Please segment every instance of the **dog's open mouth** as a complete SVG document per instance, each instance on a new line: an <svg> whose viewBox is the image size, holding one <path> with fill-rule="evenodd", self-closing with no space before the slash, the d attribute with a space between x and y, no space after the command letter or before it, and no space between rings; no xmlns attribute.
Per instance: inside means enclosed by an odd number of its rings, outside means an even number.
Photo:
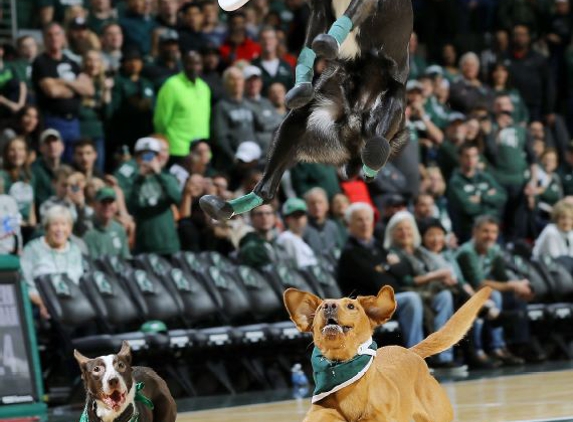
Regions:
<svg viewBox="0 0 573 422"><path fill-rule="evenodd" d="M107 395L103 394L103 398L102 400L106 406L107 406L111 409L116 410L120 408L125 402L126 398L126 394L121 392L117 390L116 390L111 393L113 394Z"/></svg>
<svg viewBox="0 0 573 422"><path fill-rule="evenodd" d="M330 336L335 336L341 334L346 334L352 327L340 325L337 320L333 318L329 318L326 323L322 330L323 335Z"/></svg>

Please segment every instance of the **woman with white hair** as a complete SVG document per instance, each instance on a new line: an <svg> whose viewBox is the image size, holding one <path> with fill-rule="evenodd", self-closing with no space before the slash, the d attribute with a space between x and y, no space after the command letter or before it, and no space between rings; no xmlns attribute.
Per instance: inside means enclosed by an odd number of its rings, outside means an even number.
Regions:
<svg viewBox="0 0 573 422"><path fill-rule="evenodd" d="M446 323L453 314L453 296L450 288L457 285L457 280L449 267L441 267L434 259L421 245L421 237L413 215L407 211L402 211L395 214L389 221L385 230L384 243L384 248L397 256L399 260L407 265L407 274L399 279L404 289L409 289L420 294L424 302L426 313L432 315L433 321L427 321L433 330L438 330ZM454 362L453 349L449 349L437 356L437 361L431 366L438 367L455 368L459 366Z"/></svg>
<svg viewBox="0 0 573 422"><path fill-rule="evenodd" d="M21 266L24 279L27 284L30 299L33 304L39 307L40 315L44 318L49 318L49 314L38 292L34 281L37 277L50 274L66 274L73 282L78 283L83 272L83 263L81 251L78 246L70 241L73 224L73 218L68 208L58 205L49 208L43 219L44 236L28 243L24 249L21 260Z"/></svg>
<svg viewBox="0 0 573 422"><path fill-rule="evenodd" d="M469 52L460 57L460 65L461 77L450 87L450 104L452 109L467 114L477 105L487 106L489 109L493 102L494 97L491 88L481 82L479 78L480 74L480 61L478 56L474 52Z"/></svg>

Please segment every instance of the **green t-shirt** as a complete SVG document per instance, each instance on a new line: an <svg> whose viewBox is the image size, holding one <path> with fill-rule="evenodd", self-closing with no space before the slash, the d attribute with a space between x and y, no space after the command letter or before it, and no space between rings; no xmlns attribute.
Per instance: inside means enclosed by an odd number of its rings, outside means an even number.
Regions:
<svg viewBox="0 0 573 422"><path fill-rule="evenodd" d="M49 198L55 195L55 191L53 185L54 173L47 165L42 157L39 157L32 165L32 171L35 182L35 191L36 205L40 205Z"/></svg>
<svg viewBox="0 0 573 422"><path fill-rule="evenodd" d="M120 187L124 193L125 197L128 198L130 197L133 183L139 172L136 160L132 159L121 164L119 168L114 172L114 176L117 180Z"/></svg>
<svg viewBox="0 0 573 422"><path fill-rule="evenodd" d="M4 192L14 198L18 206L18 208L24 220L28 220L30 216L32 207L34 204L34 187L35 183L33 174L27 176L23 173L20 174L17 180L12 180L9 174L4 170L0 170L0 177L2 177L4 181Z"/></svg>
<svg viewBox="0 0 573 422"><path fill-rule="evenodd" d="M130 211L135 218L136 226L136 253L147 253L170 254L179 251L180 245L173 214L171 209L171 205L178 205L182 199L178 184L175 178L168 174L162 173L158 175L143 176L137 175L133 184L128 203Z"/></svg>
<svg viewBox="0 0 573 422"><path fill-rule="evenodd" d="M497 136L496 141L496 150L493 162L492 172L498 181L504 185L522 185L530 176L529 167L526 150L527 145L527 134L526 129L520 126L510 126L500 131Z"/></svg>
<svg viewBox="0 0 573 422"><path fill-rule="evenodd" d="M54 7L54 16L53 20L60 23L64 23L66 9L73 6L78 6L87 7L87 0L38 0L38 4L41 8L50 6ZM20 2L20 0L17 1Z"/></svg>
<svg viewBox="0 0 573 422"><path fill-rule="evenodd" d="M552 206L556 203L563 198L563 190L560 178L557 174L553 174L551 178L550 182L542 193L536 198L538 202L541 202Z"/></svg>
<svg viewBox="0 0 573 422"><path fill-rule="evenodd" d="M448 119L450 111L445 105L440 103L436 97L432 95L426 102L424 106L425 111L429 116L432 122L441 129L444 129L448 124Z"/></svg>
<svg viewBox="0 0 573 422"><path fill-rule="evenodd" d="M334 166L317 163L300 163L291 169L291 176L293 187L299 197L301 197L312 188L318 186L324 189L327 193L329 200L336 194L341 192L336 169Z"/></svg>
<svg viewBox="0 0 573 422"><path fill-rule="evenodd" d="M95 259L105 255L110 256L118 256L122 258L129 258L130 256L126 232L122 225L117 222L112 220L108 226L106 227L96 222L93 229L89 230L84 236L83 239L87 246L91 257Z"/></svg>
<svg viewBox="0 0 573 422"><path fill-rule="evenodd" d="M508 277L506 272L506 268L500 253L500 246L496 245L489 249L485 255L478 254L472 239L462 245L458 250L456 257L464 278L474 289L478 289L485 280L503 281L507 281Z"/></svg>

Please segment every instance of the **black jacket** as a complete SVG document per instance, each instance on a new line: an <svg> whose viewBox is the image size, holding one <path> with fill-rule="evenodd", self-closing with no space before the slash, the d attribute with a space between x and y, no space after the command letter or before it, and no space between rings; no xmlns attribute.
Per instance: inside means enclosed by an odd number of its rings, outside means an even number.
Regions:
<svg viewBox="0 0 573 422"><path fill-rule="evenodd" d="M354 295L376 295L383 285L390 285L396 291L401 291L401 286L398 280L408 273L407 263L403 262L393 265L388 265L386 260L388 253L375 238L373 245L368 247L364 245L354 238L350 236L340 256L338 271L338 281L343 294L346 296Z"/></svg>

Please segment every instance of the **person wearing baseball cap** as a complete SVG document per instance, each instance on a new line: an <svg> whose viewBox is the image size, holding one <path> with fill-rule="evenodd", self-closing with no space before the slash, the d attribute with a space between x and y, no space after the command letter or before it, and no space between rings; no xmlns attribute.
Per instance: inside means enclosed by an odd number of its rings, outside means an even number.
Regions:
<svg viewBox="0 0 573 422"><path fill-rule="evenodd" d="M136 236L135 253L157 253L163 255L172 254L180 250L180 246L175 221L171 209L172 205L178 206L181 200L181 194L177 180L170 174L162 171L162 167L158 156L161 151L162 144L158 139L151 137L145 137L138 140L135 145L135 157L138 168L138 172L133 181L131 192L128 197L128 207L135 218L136 228Z"/></svg>
<svg viewBox="0 0 573 422"><path fill-rule="evenodd" d="M87 232L83 238L87 246L91 258L95 259L105 255L108 256L117 256L125 259L130 257L127 236L125 228L114 219L118 211L116 191L113 188L106 186L97 191L95 197L95 201L93 205L94 213L94 227Z"/></svg>
<svg viewBox="0 0 573 422"><path fill-rule="evenodd" d="M64 151L64 143L60 134L56 129L46 129L40 135L40 156L34 162L31 167L35 182L35 186L34 190L36 203L41 204L49 198L55 195L55 191L53 183L55 180L55 173L60 168Z"/></svg>
<svg viewBox="0 0 573 422"><path fill-rule="evenodd" d="M303 235L308 224L308 220L307 213L308 209L305 201L298 198L289 198L284 204L282 208L282 212L286 225L288 229L279 235L276 243L285 250L285 254L292 260L299 269L307 267L312 265L316 265L318 261L313 251L310 247L303 239Z"/></svg>

